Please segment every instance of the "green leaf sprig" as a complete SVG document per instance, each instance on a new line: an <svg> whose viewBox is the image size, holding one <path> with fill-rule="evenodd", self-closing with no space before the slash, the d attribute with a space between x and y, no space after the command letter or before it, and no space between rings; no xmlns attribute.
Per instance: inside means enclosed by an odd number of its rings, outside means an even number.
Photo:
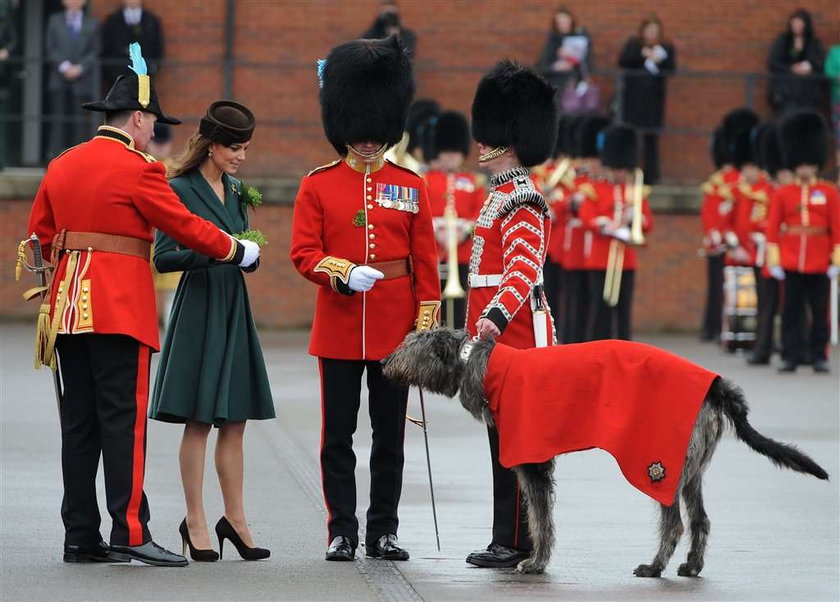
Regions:
<svg viewBox="0 0 840 602"><path fill-rule="evenodd" d="M249 229L234 235L235 238L242 240L248 240L253 242L262 247L267 245L268 241L261 231L256 229Z"/></svg>
<svg viewBox="0 0 840 602"><path fill-rule="evenodd" d="M263 204L263 196L261 192L256 188L252 186L248 186L248 187L244 189L243 197L242 199L243 203L253 208Z"/></svg>

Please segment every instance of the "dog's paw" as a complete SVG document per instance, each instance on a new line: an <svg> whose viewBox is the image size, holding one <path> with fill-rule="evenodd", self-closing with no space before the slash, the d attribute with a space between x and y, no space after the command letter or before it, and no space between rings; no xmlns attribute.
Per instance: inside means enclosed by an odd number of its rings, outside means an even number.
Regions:
<svg viewBox="0 0 840 602"><path fill-rule="evenodd" d="M659 578L661 575L662 569L650 565L640 564L634 571L634 575L638 577Z"/></svg>
<svg viewBox="0 0 840 602"><path fill-rule="evenodd" d="M533 558L529 558L522 561L517 565L516 570L518 573L525 574L542 574L545 569L545 564L536 562Z"/></svg>
<svg viewBox="0 0 840 602"><path fill-rule="evenodd" d="M703 568L687 562L680 565L677 572L679 576L688 577L697 577L702 569Z"/></svg>

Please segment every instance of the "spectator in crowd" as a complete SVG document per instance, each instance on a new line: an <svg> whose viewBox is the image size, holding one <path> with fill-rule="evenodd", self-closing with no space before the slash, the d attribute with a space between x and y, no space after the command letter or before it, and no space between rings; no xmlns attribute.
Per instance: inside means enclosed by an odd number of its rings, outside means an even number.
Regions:
<svg viewBox="0 0 840 602"><path fill-rule="evenodd" d="M621 103L620 119L641 129L644 148L643 163L646 184L654 184L659 178L658 137L664 121L666 77L676 70L676 58L674 45L664 39L662 23L654 17L642 22L638 35L628 39L619 57L619 67L625 70Z"/></svg>
<svg viewBox="0 0 840 602"><path fill-rule="evenodd" d="M48 19L46 35L46 51L49 70L48 84L49 106L52 123L49 146L50 157L55 157L68 147L78 144L87 139L93 126L89 116L82 108L82 104L92 100L94 95L95 76L100 50L98 23L94 17L85 14L84 9L87 0L61 0L65 10L52 14Z"/></svg>
<svg viewBox="0 0 840 602"><path fill-rule="evenodd" d="M560 93L560 110L564 113L597 113L600 108L600 89L586 74L580 65L576 65L573 70L573 75L567 81Z"/></svg>
<svg viewBox="0 0 840 602"><path fill-rule="evenodd" d="M798 9L789 17L787 30L778 36L771 47L768 59L768 68L772 75L768 91L770 104L780 115L792 109L803 108L819 108L821 100L821 82L815 75L822 73L825 54L822 44L815 35L810 14L805 9Z"/></svg>
<svg viewBox="0 0 840 602"><path fill-rule="evenodd" d="M5 119L8 112L9 92L12 70L9 63L18 41L13 22L13 15L10 6L4 1L0 1L0 170L4 167L6 160L6 152L7 138L6 133L8 125Z"/></svg>
<svg viewBox="0 0 840 602"><path fill-rule="evenodd" d="M391 35L397 35L402 42L406 53L412 62L415 56L417 41L416 36L413 31L402 26L399 13L399 8L396 0L382 0L380 11L372 25L360 36L365 39L379 39L388 37Z"/></svg>
<svg viewBox="0 0 840 602"><path fill-rule="evenodd" d="M130 43L137 42L141 45L149 74L154 75L159 70L160 62L164 55L164 44L162 26L159 18L152 12L144 8L142 0L122 0L123 7L110 14L105 21L102 32L103 77L105 85L109 87L119 75L126 73L126 63L127 49Z"/></svg>
<svg viewBox="0 0 840 602"><path fill-rule="evenodd" d="M575 79L576 69L585 80L592 71L592 44L591 39L585 29L578 26L575 19L570 10L561 7L554 11L552 22L552 27L545 44L538 65L538 69L558 90L563 91L568 81Z"/></svg>
<svg viewBox="0 0 840 602"><path fill-rule="evenodd" d="M840 185L840 44L835 44L830 49L825 64L825 75L830 79L831 101L831 112L834 129L835 152L836 156L835 164L837 167L837 177L838 185Z"/></svg>

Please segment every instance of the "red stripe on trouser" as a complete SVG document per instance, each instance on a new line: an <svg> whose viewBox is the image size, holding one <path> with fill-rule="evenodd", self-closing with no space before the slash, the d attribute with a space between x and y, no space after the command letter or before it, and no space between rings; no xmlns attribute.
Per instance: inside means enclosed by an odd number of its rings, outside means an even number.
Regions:
<svg viewBox="0 0 840 602"><path fill-rule="evenodd" d="M519 486L517 481L516 490L516 501L515 505L514 528L514 536L513 547L518 549L519 539L518 541L519 529L520 501L520 491Z"/></svg>
<svg viewBox="0 0 840 602"><path fill-rule="evenodd" d="M325 396L324 387L323 364L322 359L318 358L319 373L320 379L321 407L321 413L322 421L319 460L322 484L322 492L327 512L327 533L328 545L330 536L329 527L332 517L332 513L329 504L325 487L325 479L323 465L321 458L324 449L325 433L325 423L326 419L325 412Z"/></svg>
<svg viewBox="0 0 840 602"><path fill-rule="evenodd" d="M136 404L136 415L133 436L132 486L130 499L126 512L126 521L129 533L128 542L129 546L143 545L143 528L138 516L143 496L144 473L145 467L145 448L146 418L148 401L149 367L150 348L144 345L139 345L135 398Z"/></svg>

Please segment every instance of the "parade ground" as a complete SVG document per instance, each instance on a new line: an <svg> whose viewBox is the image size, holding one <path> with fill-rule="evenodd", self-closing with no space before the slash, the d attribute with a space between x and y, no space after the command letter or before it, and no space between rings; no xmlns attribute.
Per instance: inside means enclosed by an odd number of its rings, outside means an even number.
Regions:
<svg viewBox="0 0 840 602"><path fill-rule="evenodd" d="M840 363L833 353L830 375L816 375L806 366L793 375L778 375L773 367L748 367L742 357L734 357L685 335L639 336L640 340L674 351L741 384L751 405L750 421L759 432L802 448L830 473L829 483L777 468L726 433L705 476L705 503L712 526L704 571L699 578L678 577L675 570L686 558L685 538L660 580L633 577L633 568L652 559L657 545L657 505L625 482L612 457L598 450L564 456L557 461L555 518L558 538L550 566L545 575L520 575L511 570L476 569L463 562L468 552L486 546L491 538L491 471L485 430L454 401L427 394L426 403L441 549L436 550L422 429L411 424L407 426L405 478L400 513L400 541L411 553L411 561L399 563L366 559L361 546L355 563L326 563L323 558L327 544L318 459L320 435L319 379L316 361L306 354L307 332L261 332L278 419L249 423L246 432L246 508L256 544L271 549L270 560L241 562L229 543L220 563L192 563L186 568L153 568L139 563L87 565L62 563L60 432L49 371L32 369L33 324L2 323L0 333L0 601L104 600L344 600L838 600L840 596L839 518L840 448L838 441L840 401ZM178 468L179 425L149 422L146 482L154 541L176 552L182 550L177 528L185 512ZM358 513L362 526L367 505L367 460L371 441L364 401L354 445L357 453ZM209 449L204 495L211 529L223 511ZM107 541L110 526L101 482L102 534ZM418 393L411 391L408 414L419 417Z"/></svg>

